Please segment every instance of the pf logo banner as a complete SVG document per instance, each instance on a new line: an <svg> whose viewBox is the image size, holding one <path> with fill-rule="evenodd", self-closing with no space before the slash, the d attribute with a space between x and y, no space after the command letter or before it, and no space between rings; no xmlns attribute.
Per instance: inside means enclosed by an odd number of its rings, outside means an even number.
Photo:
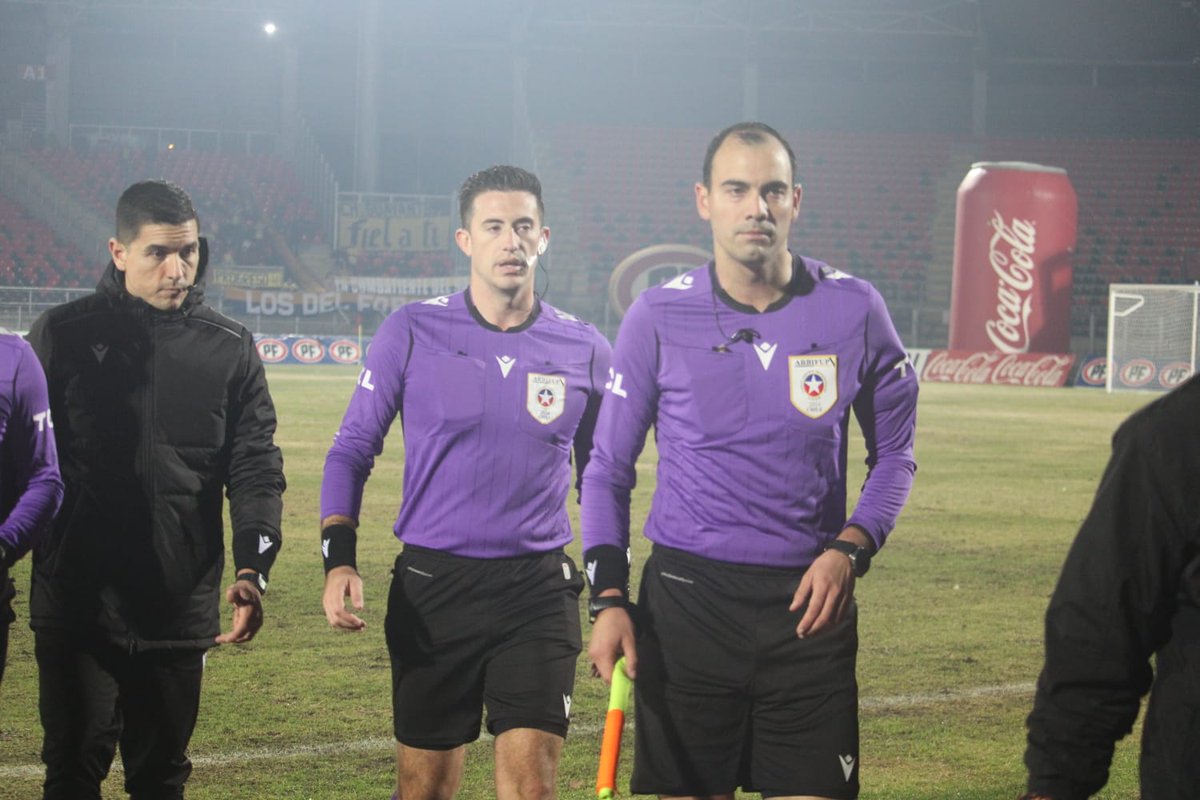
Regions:
<svg viewBox="0 0 1200 800"><path fill-rule="evenodd" d="M320 362L325 356L325 346L317 340L312 338L302 338L293 342L291 346L292 355L298 361L305 364L315 364Z"/></svg>
<svg viewBox="0 0 1200 800"><path fill-rule="evenodd" d="M1109 364L1107 357L1103 355L1091 355L1082 364L1077 375L1076 386L1100 388L1105 388Z"/></svg>
<svg viewBox="0 0 1200 800"><path fill-rule="evenodd" d="M274 364L281 363L288 355L289 349L285 343L279 339L269 338L262 338L255 343L261 360L266 364Z"/></svg>
<svg viewBox="0 0 1200 800"><path fill-rule="evenodd" d="M329 344L328 349L329 356L335 363L342 364L356 364L360 362L362 354L360 346L354 341L347 339L337 339Z"/></svg>

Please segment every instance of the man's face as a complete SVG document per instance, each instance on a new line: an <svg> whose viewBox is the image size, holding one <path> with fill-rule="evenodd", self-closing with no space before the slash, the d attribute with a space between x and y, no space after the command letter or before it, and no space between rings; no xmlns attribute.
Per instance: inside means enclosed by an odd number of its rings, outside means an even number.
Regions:
<svg viewBox="0 0 1200 800"><path fill-rule="evenodd" d="M549 228L542 227L536 199L531 193L519 191L485 191L474 198L468 228L459 228L456 233L456 243L471 260L471 283L473 291L489 290L512 295L532 289L537 258L544 250L550 234Z"/></svg>
<svg viewBox="0 0 1200 800"><path fill-rule="evenodd" d="M200 256L198 225L194 219L180 225L162 224L147 224L142 226L132 242L124 243L115 238L109 240L109 248L115 266L124 273L127 291L155 308L166 311L180 308L197 274Z"/></svg>
<svg viewBox="0 0 1200 800"><path fill-rule="evenodd" d="M699 182L695 188L699 216L711 223L717 260L731 259L746 266L755 266L784 257L791 223L797 218L802 194L800 186L793 184L790 163L785 147L772 137L761 143L745 143L734 133L723 142L713 156L710 188Z"/></svg>

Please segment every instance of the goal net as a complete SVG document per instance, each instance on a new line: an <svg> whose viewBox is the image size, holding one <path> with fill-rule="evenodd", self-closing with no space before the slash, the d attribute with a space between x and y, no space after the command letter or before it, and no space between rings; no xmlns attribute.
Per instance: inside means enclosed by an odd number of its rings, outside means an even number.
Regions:
<svg viewBox="0 0 1200 800"><path fill-rule="evenodd" d="M1109 291L1106 387L1108 391L1135 389L1166 391L1182 383L1196 371L1198 346L1198 313L1200 309L1200 285L1111 284Z"/></svg>

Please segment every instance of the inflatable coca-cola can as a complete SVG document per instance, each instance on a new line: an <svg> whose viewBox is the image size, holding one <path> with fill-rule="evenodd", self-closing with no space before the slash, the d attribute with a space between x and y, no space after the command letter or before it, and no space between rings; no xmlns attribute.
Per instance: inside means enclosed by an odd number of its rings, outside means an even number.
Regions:
<svg viewBox="0 0 1200 800"><path fill-rule="evenodd" d="M1070 321L1072 282L1072 259L1077 233L1077 198L1064 169L1021 162L983 162L974 164L958 189L949 342L951 350L993 350L1005 353L1065 353L1070 351Z"/></svg>

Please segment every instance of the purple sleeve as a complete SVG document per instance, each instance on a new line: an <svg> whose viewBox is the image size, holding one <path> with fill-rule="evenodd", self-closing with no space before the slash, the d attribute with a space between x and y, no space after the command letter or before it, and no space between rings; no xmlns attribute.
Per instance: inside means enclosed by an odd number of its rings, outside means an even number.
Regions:
<svg viewBox="0 0 1200 800"><path fill-rule="evenodd" d="M864 435L867 452L868 475L853 513L846 524L863 528L879 549L893 528L911 488L916 467L913 455L918 387L917 378L880 295L872 288L866 332L866 354L863 384L854 402L854 411Z"/></svg>
<svg viewBox="0 0 1200 800"><path fill-rule="evenodd" d="M22 342L17 368L14 373L12 410L3 439L4 476L7 484L4 488L4 496L16 498L15 505L0 526L0 538L11 560L17 559L27 551L50 522L62 501L63 483L60 477L46 382L42 369L29 346Z"/></svg>
<svg viewBox="0 0 1200 800"><path fill-rule="evenodd" d="M337 514L358 520L363 490L374 464L374 458L382 452L385 437L402 404L404 387L404 371L407 363L411 341L407 314L402 308L388 317L373 338L341 425L326 458L321 487L321 520Z"/></svg>
<svg viewBox="0 0 1200 800"><path fill-rule="evenodd" d="M577 478L576 488L581 500L583 475L589 462L593 446L595 430L605 386L608 380L608 373L612 363L612 348L607 339L597 331L594 337L594 345L590 370L591 387L586 407L576 430L573 445Z"/></svg>
<svg viewBox="0 0 1200 800"><path fill-rule="evenodd" d="M601 545L617 546L623 552L628 546L630 535L630 493L636 483L636 462L643 448L648 429L655 420L658 398L657 375L657 339L648 305L640 297L631 307L620 327L595 434L592 456L584 475L581 526L584 552Z"/></svg>

